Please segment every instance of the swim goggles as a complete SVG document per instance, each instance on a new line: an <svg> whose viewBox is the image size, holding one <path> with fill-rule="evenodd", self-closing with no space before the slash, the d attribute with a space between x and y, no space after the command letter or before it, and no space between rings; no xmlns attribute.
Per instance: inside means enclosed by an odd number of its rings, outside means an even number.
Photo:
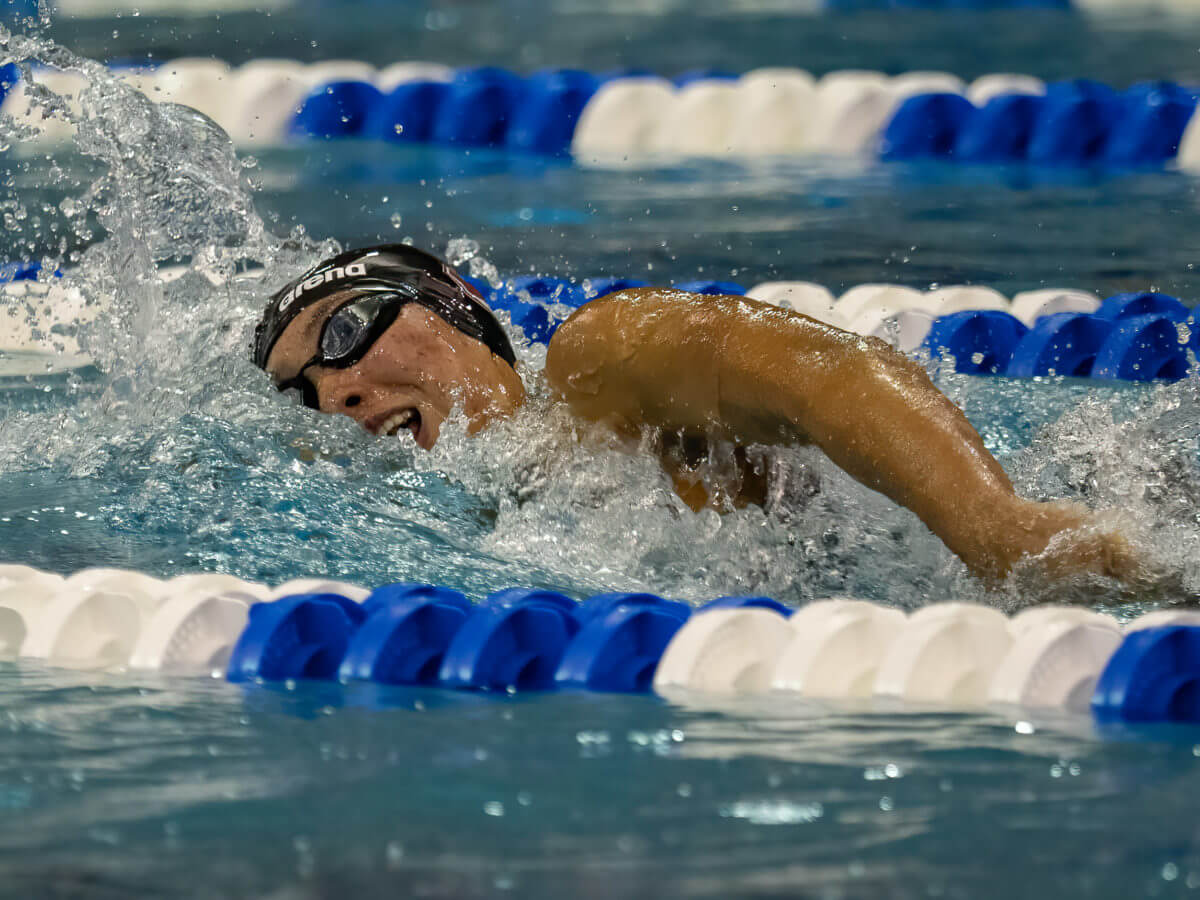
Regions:
<svg viewBox="0 0 1200 900"><path fill-rule="evenodd" d="M278 391L299 390L302 402L307 407L319 410L319 399L316 386L306 374L306 370L315 365L338 369L348 368L360 362L386 330L394 323L402 307L416 299L415 288L410 294L398 289L374 292L348 301L335 309L324 322L319 336L317 353L304 364L295 376L276 385Z"/></svg>
<svg viewBox="0 0 1200 900"><path fill-rule="evenodd" d="M509 339L491 311L481 299L477 290L466 282L452 267L433 255L408 245L396 244L346 251L311 268L273 295L256 326L251 351L254 364L265 370L272 349L292 321L309 307L336 293L347 292L356 296L369 292L394 291L413 294L413 301L427 308L465 335L481 342L510 366L515 366L516 356Z"/></svg>

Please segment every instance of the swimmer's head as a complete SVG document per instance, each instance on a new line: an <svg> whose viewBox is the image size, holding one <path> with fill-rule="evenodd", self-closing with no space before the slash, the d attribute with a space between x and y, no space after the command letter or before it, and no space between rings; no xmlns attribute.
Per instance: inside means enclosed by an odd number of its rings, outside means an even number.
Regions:
<svg viewBox="0 0 1200 900"><path fill-rule="evenodd" d="M346 414L374 433L390 434L406 428L426 450L436 442L442 421L460 403L473 432L495 417L506 415L522 402L525 393L515 370L515 353L501 326L473 289L451 267L433 255L406 245L388 245L345 252L308 270L273 296L257 326L252 350L255 364L269 373L280 390L298 389L305 404L324 412Z"/></svg>

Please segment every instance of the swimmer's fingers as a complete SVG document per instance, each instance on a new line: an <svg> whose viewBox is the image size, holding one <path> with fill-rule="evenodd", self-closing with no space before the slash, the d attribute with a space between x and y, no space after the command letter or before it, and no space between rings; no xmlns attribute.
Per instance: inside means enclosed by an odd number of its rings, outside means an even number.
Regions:
<svg viewBox="0 0 1200 900"><path fill-rule="evenodd" d="M1049 546L1057 540L1061 542L1061 535L1086 527L1093 517L1086 507L1066 501L1036 502L1014 498L1013 509L1007 514L1002 513L990 518L980 516L988 525L978 558L964 558L973 572L997 587L1015 572L1037 565L1032 561L1045 558L1046 572L1084 569L1083 563L1071 563L1071 550L1059 549L1067 557L1059 562Z"/></svg>
<svg viewBox="0 0 1200 900"><path fill-rule="evenodd" d="M1059 532L1052 537L1043 551L1026 557L1013 570L1014 579L1029 596L1043 595L1054 602L1094 603L1108 591L1096 591L1095 576L1118 581L1122 601L1133 600L1163 604L1195 603L1197 599L1185 589L1181 572L1159 561L1146 545L1135 540L1128 525L1115 513L1091 514L1079 525Z"/></svg>
<svg viewBox="0 0 1200 900"><path fill-rule="evenodd" d="M1128 537L1119 531L1110 529L1099 522L1059 532L1050 541L1044 551L1035 558L1045 572L1052 577L1063 578L1078 574L1095 574L1131 584L1144 581L1151 577L1152 568Z"/></svg>

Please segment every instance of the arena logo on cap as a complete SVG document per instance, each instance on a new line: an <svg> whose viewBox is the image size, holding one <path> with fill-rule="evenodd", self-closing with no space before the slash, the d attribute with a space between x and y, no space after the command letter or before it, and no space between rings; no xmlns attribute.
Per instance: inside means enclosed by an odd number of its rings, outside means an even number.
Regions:
<svg viewBox="0 0 1200 900"><path fill-rule="evenodd" d="M344 267L333 267L325 272L312 276L296 286L283 297L278 307L278 312L283 312L304 293L334 281L354 277L362 277L366 275L366 268L364 263L353 263Z"/></svg>

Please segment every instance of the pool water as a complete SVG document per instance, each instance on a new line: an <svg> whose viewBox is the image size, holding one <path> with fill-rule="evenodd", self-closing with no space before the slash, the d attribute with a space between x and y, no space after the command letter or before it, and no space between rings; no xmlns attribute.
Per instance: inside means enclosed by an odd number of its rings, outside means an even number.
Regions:
<svg viewBox="0 0 1200 900"><path fill-rule="evenodd" d="M1184 896L1200 884L1191 801L1200 733L1190 728L1097 740L1079 721L1039 721L995 714L904 713L762 702L715 710L674 708L648 697L573 695L496 698L422 690L357 690L313 683L242 691L226 684L112 676L102 680L22 667L0 679L7 726L0 735L7 771L3 794L5 891L11 896L300 898L517 896L840 897Z"/></svg>
<svg viewBox="0 0 1200 900"><path fill-rule="evenodd" d="M214 569L269 582L315 573L371 584L426 579L479 596L510 585L546 586L572 594L638 588L695 601L732 593L768 593L793 604L842 593L913 608L942 599L980 600L1009 609L1033 600L1026 584L987 594L910 515L852 482L812 451L779 452L791 492L780 508L695 515L681 506L652 463L595 437L580 441L539 380L541 349L521 348L534 400L525 414L473 440L453 425L431 455L362 434L348 421L316 416L273 394L244 352L265 289L325 254L329 237L347 244L407 238L440 251L462 237L503 274L820 281L836 292L865 281L986 284L1007 293L1042 286L1159 290L1196 301L1197 181L1179 174L879 165L847 160L671 163L606 171L490 153L332 143L265 152L248 168L215 137L169 111L149 110L101 77L76 146L48 155L17 147L5 155L6 258L60 258L98 313L78 336L95 365L40 375L0 374L0 544L3 560L66 573L85 566L126 566L162 576ZM1176 896L1200 887L1194 811L1200 732L1186 727L1098 732L1088 718L1009 710L963 713L761 699L723 704L578 694L495 696L305 683L247 687L134 673L73 672L0 662L0 894L63 897L559 896L567 890L586 896ZM1032 33L1018 16L789 17L783 13L609 14L604 32L588 31L588 6L371 6L395 26L391 43L365 28L352 41L327 9L321 47L303 49L304 18L56 22L49 34L94 57L215 52L233 61L269 53L496 62L522 69L564 61L591 68L652 61L657 69L801 62L817 71L849 65L1098 76L1119 84L1145 76L1196 77L1200 25L1143 21L1131 32L1050 13ZM1193 591L1199 584L1198 384L1122 385L967 378L929 359L938 382L965 410L1025 493L1126 510L1129 529ZM1161 601L1084 583L1055 597L1132 613ZM691 44L672 35L728 19L729 41ZM161 285L157 264L187 264L183 278ZM542 21L548 35L504 26ZM808 48L781 40L781 22ZM251 261L262 278L235 277Z"/></svg>

